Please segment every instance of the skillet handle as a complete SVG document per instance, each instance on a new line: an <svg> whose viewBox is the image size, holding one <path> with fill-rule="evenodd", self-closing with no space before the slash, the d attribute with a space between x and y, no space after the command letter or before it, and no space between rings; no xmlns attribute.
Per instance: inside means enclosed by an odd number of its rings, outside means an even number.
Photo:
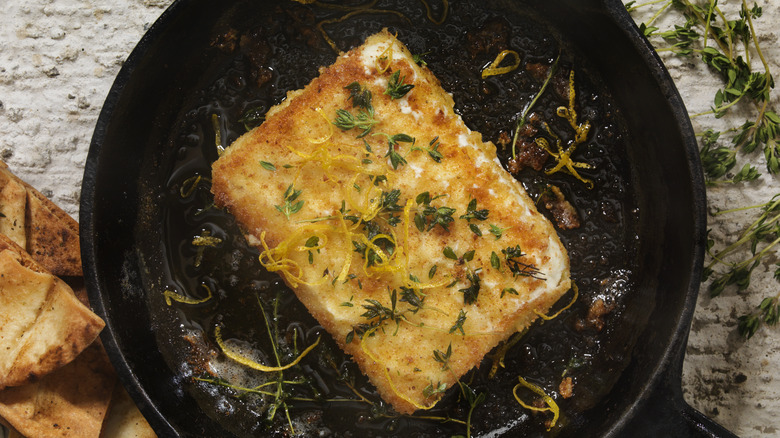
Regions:
<svg viewBox="0 0 780 438"><path fill-rule="evenodd" d="M737 436L686 403L683 399L681 391L677 394L659 390L660 387L632 417L633 419L619 435L627 437L645 437L649 438L664 437L689 438L737 438Z"/></svg>
<svg viewBox="0 0 780 438"><path fill-rule="evenodd" d="M642 401L635 405L635 410L629 418L632 418L618 436L655 438L660 437L691 438L738 438L737 436L689 405L684 399L681 386L682 365L687 336L685 336L673 357L669 362L659 381Z"/></svg>

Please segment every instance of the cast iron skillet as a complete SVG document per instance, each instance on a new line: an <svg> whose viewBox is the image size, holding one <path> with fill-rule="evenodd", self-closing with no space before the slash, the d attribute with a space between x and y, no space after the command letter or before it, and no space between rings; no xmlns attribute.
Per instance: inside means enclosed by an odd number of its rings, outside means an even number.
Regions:
<svg viewBox="0 0 780 438"><path fill-rule="evenodd" d="M642 214L639 233L641 261L644 270L638 292L653 310L632 353L632 359L612 390L597 406L586 412L579 429L572 432L576 436L734 436L686 404L680 388L681 366L698 289L705 238L705 193L695 140L682 101L658 58L637 30L619 0L528 0L524 1L569 40L594 65L620 105L633 138L641 138L643 147L632 152L640 186L638 203ZM200 73L210 68L209 60L199 56L211 42L207 31L218 22L231 2L176 1L144 36L118 75L99 118L87 160L83 184L80 218L84 267L91 303L107 323L101 338L126 388L160 436L226 436L219 424L199 412L198 405L183 392L179 375L166 365L158 349L150 318L143 279L150 259L142 253L146 242L159 239L159 229L137 226L146 221L138 216L156 201L152 169L159 165L158 152L187 95L205 84L199 83Z"/></svg>

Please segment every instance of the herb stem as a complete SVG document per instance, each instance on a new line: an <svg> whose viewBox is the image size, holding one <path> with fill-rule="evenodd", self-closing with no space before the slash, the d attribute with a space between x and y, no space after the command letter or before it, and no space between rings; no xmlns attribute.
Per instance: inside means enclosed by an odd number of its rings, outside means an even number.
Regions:
<svg viewBox="0 0 780 438"><path fill-rule="evenodd" d="M688 116L691 118L695 118L707 115L722 113L724 111L730 108L740 102L745 95L743 94L738 97L732 101L724 105L717 108L714 108L710 110L694 114Z"/></svg>
<svg viewBox="0 0 780 438"><path fill-rule="evenodd" d="M512 145L512 158L516 160L516 146L520 130L525 124L527 115L540 97L543 94L556 71L560 57L560 53L554 61L550 68L541 88L534 97L524 108L520 119L517 124L513 138Z"/></svg>
<svg viewBox="0 0 780 438"><path fill-rule="evenodd" d="M741 246L753 240L756 229L762 224L771 224L780 221L780 213L767 220L769 213L780 205L780 198L779 198L764 204L750 207L746 207L718 212L720 214L745 210L752 208L764 208L767 210L743 232L739 239L716 254L712 254L713 260L708 266L710 268L717 263L737 267L745 267L758 260L772 248L780 242L780 237L768 245L751 258L739 264L731 264L724 261L722 257L734 251Z"/></svg>
<svg viewBox="0 0 780 438"><path fill-rule="evenodd" d="M726 34L728 45L728 57L733 63L734 59L734 43L732 33L728 32ZM728 20L723 13L722 10L715 5L712 5L713 1L714 0L710 0L711 4L710 10L714 9L724 24L728 25ZM706 32L709 33L710 29L709 20L706 23ZM707 19L711 18L708 15ZM709 13L711 14L711 10Z"/></svg>
<svg viewBox="0 0 780 438"><path fill-rule="evenodd" d="M672 1L669 1L669 2L658 10L647 22L648 26L652 24L658 17L670 7L672 6ZM645 3L648 4L653 4L651 3Z"/></svg>
<svg viewBox="0 0 780 438"><path fill-rule="evenodd" d="M743 7L746 12L746 19L749 26L756 51L760 58L767 74L769 73L769 67L768 63L765 58L759 44L759 40L756 34L750 12L747 6L746 0L742 0ZM745 53L750 53L747 49Z"/></svg>
<svg viewBox="0 0 780 438"><path fill-rule="evenodd" d="M651 5L660 3L667 2L668 5L672 3L668 0L651 0L640 4L628 7L626 11L631 12L640 8L643 7Z"/></svg>

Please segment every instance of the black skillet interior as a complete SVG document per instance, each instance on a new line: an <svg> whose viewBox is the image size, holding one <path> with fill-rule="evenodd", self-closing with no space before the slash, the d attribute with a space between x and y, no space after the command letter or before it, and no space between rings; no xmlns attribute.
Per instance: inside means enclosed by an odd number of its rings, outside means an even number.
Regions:
<svg viewBox="0 0 780 438"><path fill-rule="evenodd" d="M171 149L171 127L180 122L189 99L209 86L211 80L231 62L231 57L221 57L213 44L218 30L253 22L252 14L274 13L274 6L264 7L256 2L218 2L197 0L176 2L147 33L121 71L107 99L96 128L85 170L81 215L84 264L91 300L108 325L101 337L125 385L160 436L219 436L227 434L220 423L207 415L185 389L183 373L168 364L160 351L160 334L148 306L149 273L164 264L158 243L165 240L156 207L164 198L165 175L160 174L171 154L159 152ZM615 369L615 386L589 409L574 417L562 435L575 436L660 435L642 421L652 414L652 427L668 427L675 436L726 433L684 404L679 387L679 370L697 290L703 247L705 201L695 142L683 105L670 79L617 0L529 0L518 3L551 24L595 70L619 107L631 140L628 149L635 204L640 212L634 253L641 268L635 280L635 295L621 317L638 332L627 338L632 347L625 370ZM307 72L291 88L303 86L315 72ZM499 2L493 8L510 7L512 2Z"/></svg>

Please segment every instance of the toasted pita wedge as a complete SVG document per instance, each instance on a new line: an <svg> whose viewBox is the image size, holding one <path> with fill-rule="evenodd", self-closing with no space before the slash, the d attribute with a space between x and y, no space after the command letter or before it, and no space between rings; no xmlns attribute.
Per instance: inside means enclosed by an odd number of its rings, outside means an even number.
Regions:
<svg viewBox="0 0 780 438"><path fill-rule="evenodd" d="M114 389L109 410L104 421L102 430L100 436L102 438L157 438L156 434L141 413L121 384L117 383Z"/></svg>
<svg viewBox="0 0 780 438"><path fill-rule="evenodd" d="M78 229L78 223L71 217L34 188L11 173L6 164L0 161L0 232L8 236L31 255L52 274L60 276L82 276Z"/></svg>
<svg viewBox="0 0 780 438"><path fill-rule="evenodd" d="M26 187L15 179L8 171L0 171L0 232L6 235L22 247L26 247L25 213L26 209L27 191ZM4 169L1 165L0 169Z"/></svg>
<svg viewBox="0 0 780 438"><path fill-rule="evenodd" d="M7 432L6 438L25 438L25 437L4 420L0 417L0 426L6 427L5 428ZM2 436L2 428L0 428L0 436Z"/></svg>
<svg viewBox="0 0 780 438"><path fill-rule="evenodd" d="M15 429L27 437L67 437L72 438L89 437L98 438L110 402L112 390L116 381L116 377L100 342L95 342L86 349L71 363L33 383L0 391L0 415Z"/></svg>
<svg viewBox="0 0 780 438"><path fill-rule="evenodd" d="M72 361L79 353L92 343L105 325L103 321L78 300L68 285L58 278L46 272L18 247L0 236L0 352L0 389L24 384L53 371Z"/></svg>

